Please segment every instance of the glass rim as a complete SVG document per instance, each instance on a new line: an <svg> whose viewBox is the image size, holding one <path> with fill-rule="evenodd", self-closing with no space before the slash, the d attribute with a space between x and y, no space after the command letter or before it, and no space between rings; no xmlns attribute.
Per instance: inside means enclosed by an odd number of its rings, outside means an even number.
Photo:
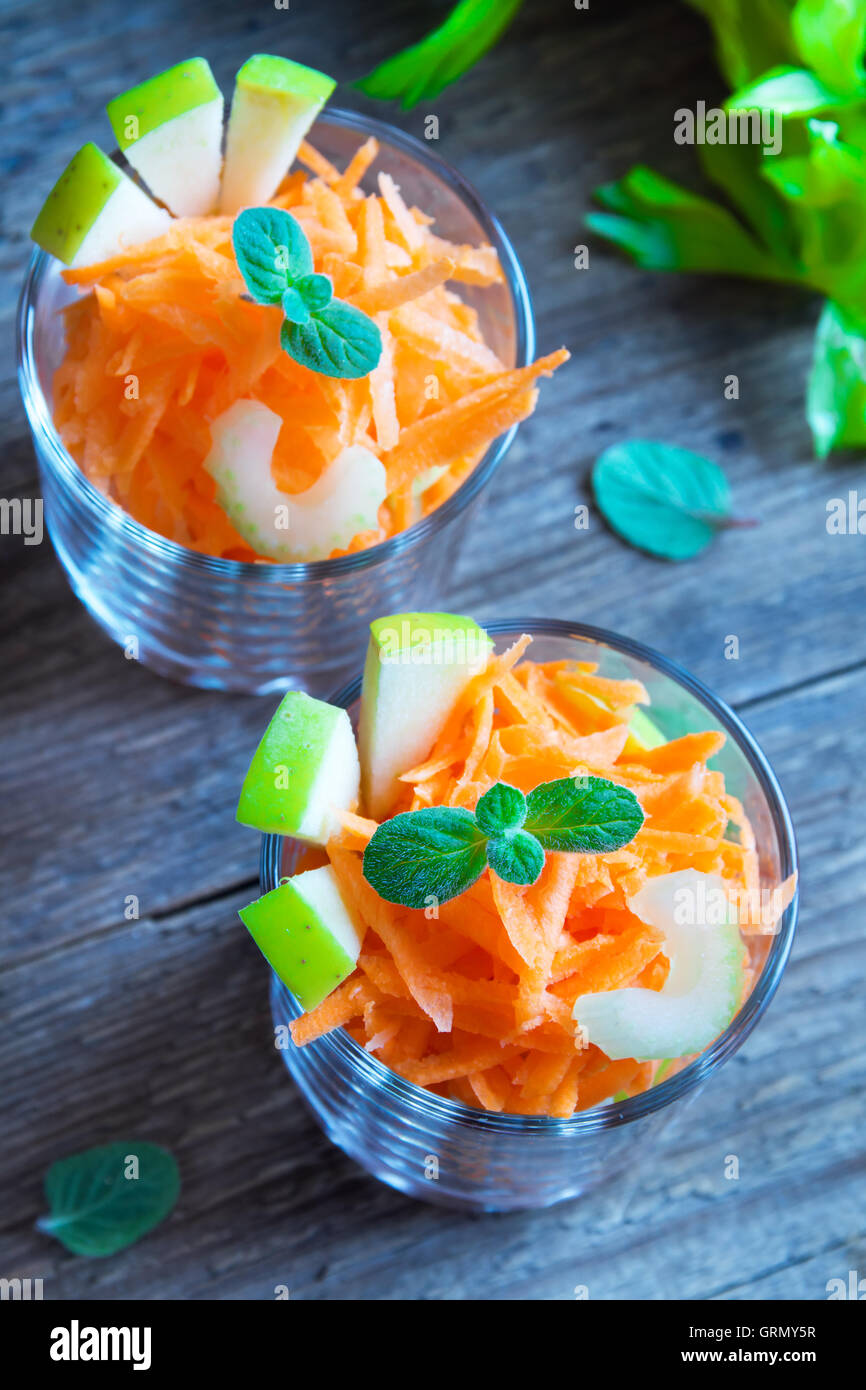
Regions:
<svg viewBox="0 0 866 1390"><path fill-rule="evenodd" d="M679 1072L638 1095L619 1102L607 1102L566 1119L485 1111L441 1096L405 1079L367 1052L340 1027L306 1045L319 1050L320 1058L350 1065L360 1078L388 1091L395 1100L409 1107L419 1116L495 1132L512 1133L519 1131L569 1136L599 1132L652 1114L693 1092L740 1048L768 1007L778 987L791 950L798 917L799 879L791 902L784 911L757 982L733 1020L714 1042ZM552 619L508 618L480 624L492 636L518 636L525 632L535 635L590 640L649 664L697 697L731 737L748 762L766 799L778 841L782 882L798 869L798 851L791 817L777 778L756 739L732 708L686 669L645 644L598 627ZM281 836L263 835L260 854L260 877L263 893L276 887L281 875ZM330 702L348 708L360 695L361 677L356 676L331 697ZM294 998L286 986L272 973L272 988Z"/></svg>
<svg viewBox="0 0 866 1390"><path fill-rule="evenodd" d="M65 448L54 426L51 410L40 383L35 361L35 302L54 258L38 247L33 248L18 303L16 321L18 383L27 418L39 446L64 484L79 496L107 528L162 559L218 578L281 584L326 580L361 571L389 560L442 529L464 511L490 479L510 447L519 426L515 425L493 443L454 493L426 517L396 535L363 550L333 559L289 563L233 560L202 554L156 533L132 517L94 486ZM373 116L336 107L326 109L315 122L378 138L384 152L388 146L412 157L440 178L461 200L481 226L488 241L497 251L514 313L516 369L530 364L535 354L535 328L528 283L513 244L496 215L488 207L472 184L454 167L417 138Z"/></svg>

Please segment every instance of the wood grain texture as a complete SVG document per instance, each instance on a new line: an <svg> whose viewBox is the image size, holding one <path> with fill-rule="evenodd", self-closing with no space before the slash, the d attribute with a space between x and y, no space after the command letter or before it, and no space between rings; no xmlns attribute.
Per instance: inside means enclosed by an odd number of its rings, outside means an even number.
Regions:
<svg viewBox="0 0 866 1390"><path fill-rule="evenodd" d="M507 40L458 86L437 100L441 153L472 178L513 236L534 292L541 350L566 342L574 354L495 478L454 578L452 605L485 616L564 616L622 629L679 659L740 708L774 763L798 825L804 877L804 911L793 960L773 1007L741 1052L679 1118L643 1168L583 1200L548 1212L472 1218L418 1205L377 1185L326 1143L298 1099L273 1048L262 963L235 917L256 881L256 839L233 824L233 796L269 703L177 688L127 660L96 630L71 594L51 550L0 537L1 864L4 910L0 949L2 1116L0 1274L44 1277L46 1298L271 1298L278 1283L309 1299L570 1299L582 1283L594 1298L825 1298L826 1280L866 1266L863 1202L862 904L866 870L859 786L866 748L866 628L862 616L866 539L827 536L826 501L864 483L862 461L813 462L801 402L817 305L791 291L644 274L592 244L589 271L575 272L572 255L591 188L640 159L688 181L692 160L670 140L673 107L721 93L702 23L675 1L607 0L580 14L556 0L530 0ZM250 50L281 51L349 79L418 34L429 12L412 3L294 0L290 11L220 0L145 0L128 8L88 0L41 23L27 3L0 4L0 43L11 65L0 126L4 196L0 284L0 492L32 497L36 474L9 354L14 303L28 249L26 230L63 161L87 138L107 138L101 107L121 87L196 51L208 57L224 87ZM688 566L659 564L620 545L593 510L587 533L572 525L596 454L629 434L662 438L719 458L732 480L738 512L761 518L759 529L727 535ZM105 1263L78 1260L33 1231L46 1165L66 1152L127 1134L168 1143L182 1164L183 1194L175 1215L140 1245ZM421 135L425 109L393 118ZM740 400L723 399L726 373L740 375ZM727 635L740 637L740 660L724 660ZM739 1180L724 1179L727 1154L740 1158ZM137 895L141 919L124 919L125 898ZM370 105L344 88L344 105Z"/></svg>

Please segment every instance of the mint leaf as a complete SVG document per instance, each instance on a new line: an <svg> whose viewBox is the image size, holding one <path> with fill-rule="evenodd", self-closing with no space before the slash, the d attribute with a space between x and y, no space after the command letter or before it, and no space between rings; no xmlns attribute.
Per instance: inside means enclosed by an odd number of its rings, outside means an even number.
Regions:
<svg viewBox="0 0 866 1390"><path fill-rule="evenodd" d="M268 207L244 209L235 219L232 232L232 241L238 266L250 294L259 304L279 304L286 289L298 278L309 275L313 270L313 259L309 241L297 220L286 210Z"/></svg>
<svg viewBox="0 0 866 1390"><path fill-rule="evenodd" d="M442 24L419 42L387 60L355 85L368 95L381 100L400 100L405 110L423 99L433 98L472 66L492 47L520 7L522 0L460 0Z"/></svg>
<svg viewBox="0 0 866 1390"><path fill-rule="evenodd" d="M532 791L527 798L527 817L523 828L535 837L545 850L587 853L608 853L620 848L631 841L641 828L644 818L642 810L633 792L606 779L590 776L583 778L564 778L543 784Z"/></svg>
<svg viewBox="0 0 866 1390"><path fill-rule="evenodd" d="M294 287L302 299L309 311L316 311L322 309L333 300L333 288L330 279L322 274L311 274L304 276L297 280Z"/></svg>
<svg viewBox="0 0 866 1390"><path fill-rule="evenodd" d="M46 1173L45 1190L51 1214L37 1220L38 1229L57 1238L69 1250L82 1256L101 1257L111 1255L138 1240L166 1217L176 1203L180 1186L178 1167L171 1153L156 1144L130 1140L93 1148L55 1162Z"/></svg>
<svg viewBox="0 0 866 1390"><path fill-rule="evenodd" d="M289 323L304 324L310 321L311 313L297 286L291 286L284 291L281 300L281 305L285 318Z"/></svg>
<svg viewBox="0 0 866 1390"><path fill-rule="evenodd" d="M324 308L315 312L306 324L284 323L281 332L281 345L299 364L326 376L342 379L354 379L366 376L378 363L382 350L381 334L375 322L355 307L334 299Z"/></svg>
<svg viewBox="0 0 866 1390"><path fill-rule="evenodd" d="M520 829L507 831L491 837L487 846L487 859L490 867L499 878L516 885L530 885L537 881L544 867L545 854L541 844L534 835Z"/></svg>
<svg viewBox="0 0 866 1390"><path fill-rule="evenodd" d="M692 452L653 441L635 440L609 447L596 461L593 472L593 485L598 506L611 527L631 544L659 557L680 561L693 557L711 541L718 530L732 524L730 519L731 503L729 487L723 471L712 462Z"/></svg>
<svg viewBox="0 0 866 1390"><path fill-rule="evenodd" d="M509 830L516 830L523 824L526 814L526 799L522 791L504 782L498 782L482 795L477 804L475 813L477 822L482 831L490 835Z"/></svg>
<svg viewBox="0 0 866 1390"><path fill-rule="evenodd" d="M442 904L466 891L480 876L486 865L486 838L477 825L473 814L463 808L434 807L400 814L378 826L363 853L363 874L381 898L418 910L427 906L432 899Z"/></svg>

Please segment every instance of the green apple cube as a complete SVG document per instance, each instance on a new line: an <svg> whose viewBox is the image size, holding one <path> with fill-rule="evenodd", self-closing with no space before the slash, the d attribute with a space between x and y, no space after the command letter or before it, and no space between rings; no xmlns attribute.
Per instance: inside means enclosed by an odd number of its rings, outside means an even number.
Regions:
<svg viewBox="0 0 866 1390"><path fill-rule="evenodd" d="M362 446L346 446L306 492L290 495L279 490L272 476L271 461L282 423L281 417L257 400L238 400L211 424L212 448L203 465L217 483L217 500L243 539L256 551L282 563L307 562L328 558L335 550L345 549L359 532L378 529L378 511L386 495L386 470L378 458Z"/></svg>
<svg viewBox="0 0 866 1390"><path fill-rule="evenodd" d="M164 233L172 223L170 215L158 206L93 143L88 142L76 153L51 191L31 230L31 238L46 251L71 267L95 264L116 254L126 247L150 240Z"/></svg>
<svg viewBox="0 0 866 1390"><path fill-rule="evenodd" d="M334 80L318 71L278 56L259 54L251 57L238 72L228 125L220 207L223 213L234 214L243 208L269 202L291 165L301 142L336 85Z"/></svg>
<svg viewBox="0 0 866 1390"><path fill-rule="evenodd" d="M328 865L295 875L240 911L239 915L259 948L279 978L290 988L306 1011L313 1009L355 970L362 943L362 930L342 897L333 867Z"/></svg>
<svg viewBox="0 0 866 1390"><path fill-rule="evenodd" d="M735 912L722 877L688 869L652 878L629 901L630 910L640 919L664 932L664 952L671 962L668 978L660 992L637 986L578 996L572 1013L588 1039L612 1059L635 1058L642 1060L683 1057L701 1052L727 1027L740 1007L744 984L744 948Z"/></svg>
<svg viewBox="0 0 866 1390"><path fill-rule="evenodd" d="M244 779L236 815L239 822L264 832L283 835L323 846L339 828L338 811L352 809L358 803L360 775L358 755L350 719L345 710L316 699L301 691L290 691L283 697L260 742Z"/></svg>
<svg viewBox="0 0 866 1390"><path fill-rule="evenodd" d="M121 94L108 103L107 113L122 153L155 195L178 216L204 215L212 211L218 202L222 161L223 98L206 60L198 57L180 63Z"/></svg>
<svg viewBox="0 0 866 1390"><path fill-rule="evenodd" d="M454 705L471 678L486 666L492 643L485 632L472 618L446 613L403 613L373 621L363 677L359 737L363 799L368 814L381 821L391 808L399 789L399 777L429 754Z"/></svg>

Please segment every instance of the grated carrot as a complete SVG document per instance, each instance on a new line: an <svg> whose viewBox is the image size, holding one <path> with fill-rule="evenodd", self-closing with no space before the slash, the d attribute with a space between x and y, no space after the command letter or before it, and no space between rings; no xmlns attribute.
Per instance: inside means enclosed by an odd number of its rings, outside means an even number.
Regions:
<svg viewBox="0 0 866 1390"><path fill-rule="evenodd" d="M272 206L291 209L310 240L316 272L330 276L337 297L356 304L377 320L384 338L381 362L365 379L345 381L322 376L296 364L280 347L281 310L248 302L232 246L232 218L220 215L175 219L165 234L95 264L62 272L83 297L64 312L67 352L55 378L55 425L67 449L97 488L145 525L202 553L244 560L267 560L244 543L221 510L204 461L211 447L210 424L239 399L258 399L285 421L272 460L273 481L287 496L310 488L343 448L360 444L385 462L389 492L376 528L356 535L343 553L354 553L407 529L453 495L496 437L533 411L537 394L530 385L568 357L564 350L518 372L507 370L484 340L475 308L462 302L448 281L490 286L502 279L495 248L458 246L437 235L427 214L408 206L392 176L381 173L374 193L362 189L380 148L371 138L357 149L342 172L305 140L298 153L300 166L283 179ZM415 496L412 486L428 455L439 476Z"/></svg>
<svg viewBox="0 0 866 1390"><path fill-rule="evenodd" d="M404 772L398 805L474 805L483 790L498 778L527 787L586 768L636 789L647 819L632 843L608 855L549 853L539 880L528 888L505 883L487 870L462 896L437 906L431 915L382 902L363 877L360 856L377 823L348 812L327 851L345 896L368 928L356 973L306 1019L293 1024L293 1038L301 1045L340 1025L409 1081L483 1110L567 1118L619 1094L634 1095L652 1085L657 1063L610 1059L585 1040L572 1006L581 994L634 986L659 990L670 970L661 933L630 912L628 899L649 878L676 868L716 866L734 896L761 885L754 836L742 806L726 792L723 775L706 767L725 741L717 731L691 734L642 752L628 738L627 714L647 698L641 682L601 678L591 663L534 663L524 658L531 639L526 634L469 681L423 763ZM759 951L761 926L746 914L743 937ZM789 902L795 886L791 881L779 889L778 910ZM761 958L752 954L752 976Z"/></svg>

